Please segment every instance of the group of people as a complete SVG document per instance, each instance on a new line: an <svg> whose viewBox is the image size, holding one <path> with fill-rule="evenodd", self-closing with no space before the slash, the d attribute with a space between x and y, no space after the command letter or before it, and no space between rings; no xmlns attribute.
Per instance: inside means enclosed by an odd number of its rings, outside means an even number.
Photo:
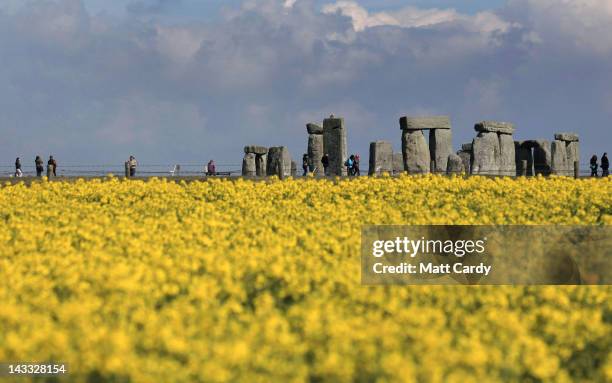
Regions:
<svg viewBox="0 0 612 383"><path fill-rule="evenodd" d="M602 177L608 177L609 175L609 161L607 155L607 153L604 153L601 159L601 163L599 166L602 170ZM593 177L597 177L598 175L598 159L596 155L592 155L590 162L591 176Z"/></svg>
<svg viewBox="0 0 612 383"><path fill-rule="evenodd" d="M42 177L44 170L44 161L38 154L34 160L36 172L37 177ZM57 176L57 162L51 154L47 163L48 174L53 176ZM14 177L22 177L23 175L22 166L21 162L20 157L17 157L15 161L15 170Z"/></svg>
<svg viewBox="0 0 612 383"><path fill-rule="evenodd" d="M360 170L359 166L360 162L360 156L357 154L352 154L345 160L344 165L347 170L347 174L350 176L360 176ZM303 169L303 176L306 176L309 172L309 170L316 171L318 170L311 163L308 154L304 154L303 157L302 167ZM330 163L329 155L326 152L321 159L321 163L323 167L323 171L325 176L329 176L330 175L328 171Z"/></svg>

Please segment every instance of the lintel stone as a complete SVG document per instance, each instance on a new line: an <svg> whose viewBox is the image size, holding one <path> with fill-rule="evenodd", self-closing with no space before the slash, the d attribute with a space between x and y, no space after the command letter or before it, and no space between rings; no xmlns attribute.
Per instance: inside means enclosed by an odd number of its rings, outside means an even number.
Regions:
<svg viewBox="0 0 612 383"><path fill-rule="evenodd" d="M451 129L450 117L446 116L437 116L415 117L411 117L405 116L400 118L400 126L401 130L419 130L442 129Z"/></svg>

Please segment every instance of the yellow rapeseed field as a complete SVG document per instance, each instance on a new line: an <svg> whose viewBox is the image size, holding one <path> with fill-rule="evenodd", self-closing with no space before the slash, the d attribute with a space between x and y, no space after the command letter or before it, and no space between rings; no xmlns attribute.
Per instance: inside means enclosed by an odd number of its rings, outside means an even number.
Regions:
<svg viewBox="0 0 612 383"><path fill-rule="evenodd" d="M496 381L556 382L612 380L612 304L610 287L380 286L360 286L360 230L362 224L612 224L612 179L575 180L566 178L494 179L475 177L402 176L345 180L301 180L174 182L161 179L127 181L111 177L101 180L3 185L0 190L0 361L52 361L69 363L69 381L160 382L396 382L489 382Z"/></svg>

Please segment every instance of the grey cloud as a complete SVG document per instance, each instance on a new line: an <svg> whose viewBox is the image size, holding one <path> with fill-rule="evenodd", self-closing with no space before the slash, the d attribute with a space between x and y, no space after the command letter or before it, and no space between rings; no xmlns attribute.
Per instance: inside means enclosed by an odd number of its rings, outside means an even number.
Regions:
<svg viewBox="0 0 612 383"><path fill-rule="evenodd" d="M222 163L240 163L241 147L249 143L268 145L287 144L296 159L306 149L305 123L333 113L346 116L351 151L366 155L369 140L392 139L399 149L398 116L407 113L443 113L452 115L455 147L474 138L473 123L482 119L503 119L517 123L517 138L550 137L557 131L579 131L583 140L583 157L608 149L612 100L610 68L612 61L608 42L586 37L592 28L602 34L612 17L599 9L599 0L581 2L586 8L568 9L567 1L554 0L560 10L546 14L537 1L511 1L501 10L481 17L455 14L439 23L386 25L384 16L356 31L353 18L341 12L323 12L312 0L299 0L289 7L282 1L250 0L225 12L223 18L209 23L167 24L137 16L123 20L87 14L78 0L65 0L31 4L14 14L0 14L0 123L3 131L0 147L0 160L9 165L18 154L23 158L51 152L68 162L119 163L131 152L145 162L203 162L213 157ZM408 7L388 14L398 19L419 13ZM578 21L590 16L595 24L587 28Z"/></svg>

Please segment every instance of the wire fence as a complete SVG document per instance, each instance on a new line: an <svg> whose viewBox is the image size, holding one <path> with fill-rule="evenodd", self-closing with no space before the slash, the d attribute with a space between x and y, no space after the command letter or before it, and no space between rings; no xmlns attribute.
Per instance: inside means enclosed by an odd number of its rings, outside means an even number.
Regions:
<svg viewBox="0 0 612 383"><path fill-rule="evenodd" d="M139 164L136 173L136 177L192 177L205 176L207 172L206 165L200 164ZM83 164L59 165L55 172L58 177L103 177L111 174L122 177L125 173L125 164L111 164L91 165ZM216 164L216 173L229 177L237 177L242 176L242 164ZM462 174L466 176L476 175L494 177L517 177L522 176L521 171L509 170L503 171L498 170L494 171L480 171L476 174L455 173L456 176ZM10 178L15 177L15 166L0 165L0 178ZM32 177L37 175L35 166L22 166L22 177ZM526 176L531 177L539 175L546 176L552 175L551 171L546 169L542 170L535 169L527 172ZM580 168L579 173L579 178L591 177L592 173L590 168ZM561 172L555 174L571 177L575 176L574 169ZM430 173L445 175L451 175L445 171L432 171L419 173L423 174ZM368 169L360 169L360 176L369 176ZM405 173L402 171L385 172L395 176ZM304 174L300 167L295 174L299 177ZM382 175L383 171L377 169L372 175ZM45 166L42 176L47 174L47 167ZM598 176L602 175L602 169L598 169ZM410 174L419 174L417 171ZM318 171L318 176L323 176Z"/></svg>

